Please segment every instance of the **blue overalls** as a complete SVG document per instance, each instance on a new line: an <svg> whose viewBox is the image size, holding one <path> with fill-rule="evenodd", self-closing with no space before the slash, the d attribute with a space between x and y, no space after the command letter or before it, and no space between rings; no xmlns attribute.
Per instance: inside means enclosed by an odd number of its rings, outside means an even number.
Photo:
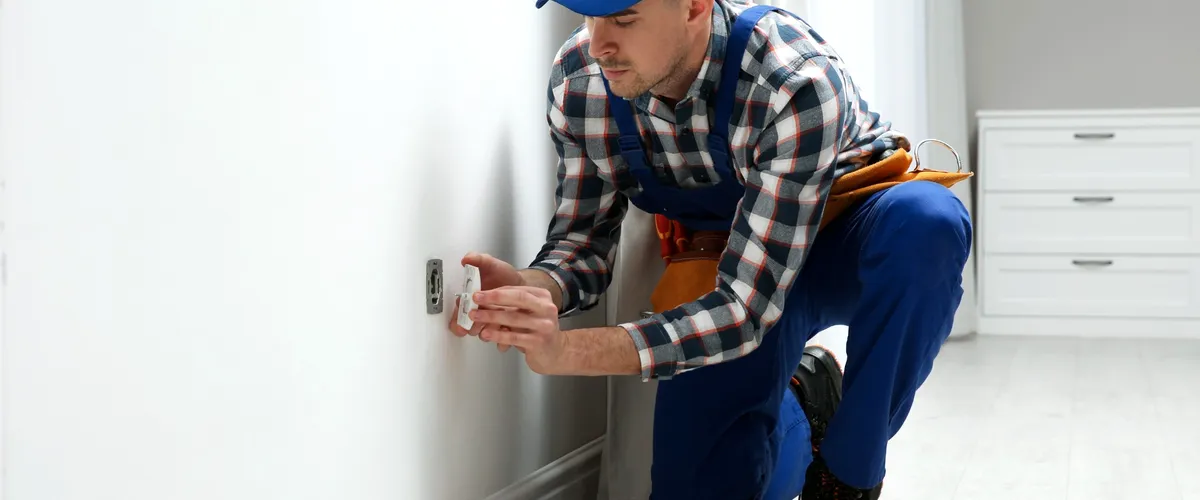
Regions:
<svg viewBox="0 0 1200 500"><path fill-rule="evenodd" d="M842 401L821 446L820 456L839 480L864 489L882 482L887 442L904 422L917 389L930 372L934 358L948 334L962 293L961 278L971 243L971 224L965 207L946 187L924 181L905 183L880 192L842 214L820 232L785 303L784 315L767 333L758 348L741 358L697 369L658 383L653 441L652 500L791 500L800 494L812 453L808 422L787 384L809 338L830 326L849 325ZM681 189L662 185L650 170L630 104L609 92L610 108L619 128L621 153L643 191L629 201L644 211L667 216L694 230L729 230L744 188L738 181L731 163L728 134L741 58L756 23L771 10L787 11L769 6L753 6L739 15L731 28L707 146L721 181L707 188Z"/></svg>

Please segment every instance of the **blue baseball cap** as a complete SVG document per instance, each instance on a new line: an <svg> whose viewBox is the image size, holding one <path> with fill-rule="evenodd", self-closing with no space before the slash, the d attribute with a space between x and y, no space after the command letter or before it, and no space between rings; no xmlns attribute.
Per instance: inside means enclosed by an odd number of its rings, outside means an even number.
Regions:
<svg viewBox="0 0 1200 500"><path fill-rule="evenodd" d="M581 15L593 17L601 17L611 15L630 8L642 0L553 0L574 12ZM537 0L536 7L540 8L551 0Z"/></svg>

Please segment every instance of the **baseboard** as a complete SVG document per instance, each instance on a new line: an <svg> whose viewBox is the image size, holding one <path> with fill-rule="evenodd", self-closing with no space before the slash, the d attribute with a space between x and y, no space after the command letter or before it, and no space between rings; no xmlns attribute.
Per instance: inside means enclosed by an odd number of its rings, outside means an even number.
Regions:
<svg viewBox="0 0 1200 500"><path fill-rule="evenodd" d="M1087 318L1031 317L1013 317L983 316L980 321L979 334L984 335L1057 336L1088 338L1200 339L1200 320L1184 319Z"/></svg>
<svg viewBox="0 0 1200 500"><path fill-rule="evenodd" d="M595 500L601 464L601 454L605 438L602 436L545 466L519 481L490 496L485 500Z"/></svg>
<svg viewBox="0 0 1200 500"><path fill-rule="evenodd" d="M978 337L978 331L973 330L963 333L959 333L953 334L947 337L945 343L960 342L974 340Z"/></svg>

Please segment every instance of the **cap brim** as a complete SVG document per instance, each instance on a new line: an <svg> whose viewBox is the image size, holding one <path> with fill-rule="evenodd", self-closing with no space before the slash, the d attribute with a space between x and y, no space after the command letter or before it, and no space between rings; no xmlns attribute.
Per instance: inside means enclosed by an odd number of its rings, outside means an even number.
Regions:
<svg viewBox="0 0 1200 500"><path fill-rule="evenodd" d="M640 2L642 0L552 0L557 3L578 14L593 17L601 17L611 15L629 8ZM538 0L536 5L539 9L551 0Z"/></svg>

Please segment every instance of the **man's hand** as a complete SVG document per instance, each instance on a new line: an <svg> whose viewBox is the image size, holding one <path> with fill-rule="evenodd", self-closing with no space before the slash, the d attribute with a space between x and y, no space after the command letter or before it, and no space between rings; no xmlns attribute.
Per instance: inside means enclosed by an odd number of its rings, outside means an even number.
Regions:
<svg viewBox="0 0 1200 500"><path fill-rule="evenodd" d="M480 287L482 292L504 287L530 286L545 289L554 300L556 316L560 306L562 291L547 272L536 269L526 269L518 272L511 264L487 254L470 252L461 261L462 265L472 265L479 268L481 282ZM459 326L457 321L459 305L456 297L454 310L450 314L449 328L454 335L461 337L469 335L478 336L483 326L480 321L475 321L475 326L469 331ZM501 352L506 352L511 345L497 342L497 349ZM494 309L494 307L476 303L482 308Z"/></svg>
<svg viewBox="0 0 1200 500"><path fill-rule="evenodd" d="M508 286L517 286L523 284L523 279L520 273L509 263L487 254L472 252L465 255L460 263L464 266L471 265L479 268L481 281L481 290L488 290Z"/></svg>
<svg viewBox="0 0 1200 500"><path fill-rule="evenodd" d="M472 313L472 320L483 325L480 335L483 340L495 342L499 345L512 345L525 354L527 364L534 372L545 375L564 374L568 367L566 358L568 337L559 329L558 308L550 291L540 287L524 286L506 286L477 293L474 300L481 307Z"/></svg>
<svg viewBox="0 0 1200 500"><path fill-rule="evenodd" d="M471 265L479 268L480 278L480 289L485 291L501 287L523 285L523 278L512 265L490 255L472 252L463 257L461 261L462 266ZM457 324L458 311L460 306L456 298L455 307L450 316L449 326L452 333L457 336L462 337L468 335L475 336L479 334L481 326L477 323L469 332ZM508 350L504 346L501 351Z"/></svg>

